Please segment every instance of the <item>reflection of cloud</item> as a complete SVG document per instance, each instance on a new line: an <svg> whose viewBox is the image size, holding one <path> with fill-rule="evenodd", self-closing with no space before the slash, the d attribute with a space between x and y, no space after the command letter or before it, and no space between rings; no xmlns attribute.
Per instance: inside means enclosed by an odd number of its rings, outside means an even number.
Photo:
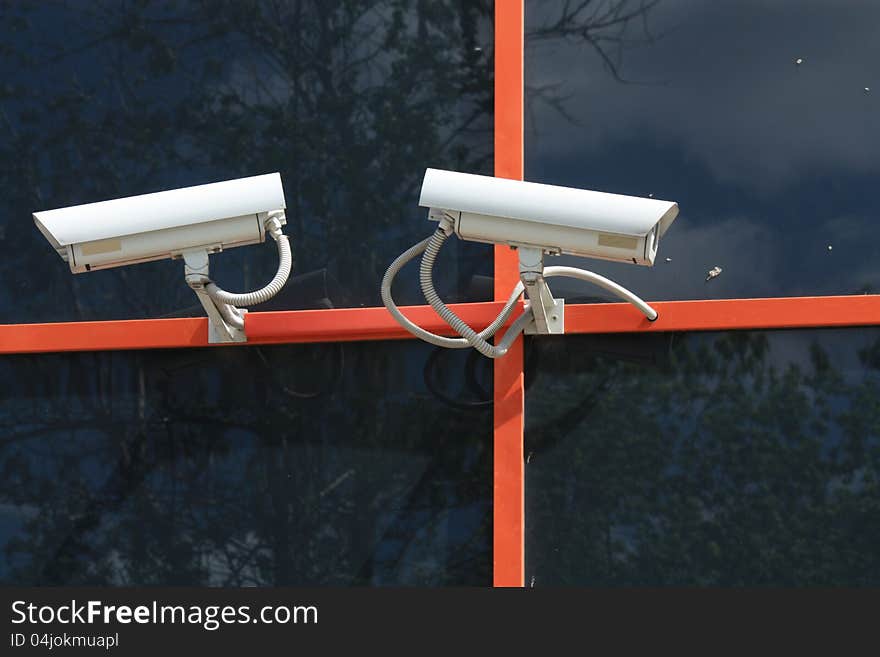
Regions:
<svg viewBox="0 0 880 657"><path fill-rule="evenodd" d="M595 152L622 138L675 143L691 157L707 166L718 180L746 184L769 191L804 174L832 169L859 173L880 171L880 94L865 94L864 86L880 88L877 63L880 59L880 39L876 39L876 27L880 22L880 4L873 0L780 0L769 5L765 0L745 0L736 3L698 2L694 0L665 0L652 11L648 22L655 33L669 32L653 44L635 45L624 52L621 73L628 80L657 81L663 84L625 85L615 81L592 50L579 43L534 48L527 59L527 74L531 85L561 83L561 93L571 95L566 106L584 125L543 135L540 128L558 120L553 108L539 104L533 109L538 134L530 137L530 148L559 154ZM530 8L535 25L549 5L535 4ZM797 56L805 59L801 67L793 64ZM638 27L631 29L633 39L640 36Z"/></svg>
<svg viewBox="0 0 880 657"><path fill-rule="evenodd" d="M689 223L685 215L675 223L661 245L655 267L643 267L570 257L549 260L549 264L582 267L611 278L645 298L657 301L677 299L724 299L743 296L758 297L787 296L807 296L817 294L858 294L873 283L873 293L877 293L876 281L880 280L880 261L862 256L874 250L873 244L865 244L865 236L876 232L875 222L869 217L839 217L809 232L820 236L834 235L832 242L813 239L812 249L794 244L793 237L777 230L771 221L758 222L744 217L711 219L706 223ZM551 286L554 292L571 299L590 297L612 298L588 284L568 279L555 279ZM718 265L724 270L721 275L706 283L706 272ZM831 251L826 250L829 243L835 248Z"/></svg>
<svg viewBox="0 0 880 657"><path fill-rule="evenodd" d="M854 294L862 292L866 286L874 285L873 292L877 294L876 283L880 278L880 261L862 256L875 250L873 244L865 244L865 235L876 234L876 223L872 218L849 216L836 218L808 232L814 235L808 246L794 241L797 236L787 235L764 217L761 223L752 218L710 218L704 223L689 222L684 214L673 226L661 245L654 268L569 257L549 260L549 264L563 264L590 269L613 279L646 299L660 300L779 296L781 289L788 296L806 296L820 294ZM591 297L612 299L589 284L567 279L555 279L551 286L555 293L573 300ZM709 282L705 281L708 270L716 266L722 267L723 273ZM826 250L829 243L835 248Z"/></svg>
<svg viewBox="0 0 880 657"><path fill-rule="evenodd" d="M726 219L703 225L688 225L685 216L672 226L676 237L662 241L657 261L653 268L571 258L553 259L550 264L569 264L587 268L610 277L645 298L654 300L700 298L728 298L744 287L756 291L756 295L773 296L779 263L772 257L775 249L773 233L766 227L743 218ZM552 289L561 296L580 297L593 295L604 296L586 283L553 280ZM714 266L722 266L723 274L706 283L706 272Z"/></svg>

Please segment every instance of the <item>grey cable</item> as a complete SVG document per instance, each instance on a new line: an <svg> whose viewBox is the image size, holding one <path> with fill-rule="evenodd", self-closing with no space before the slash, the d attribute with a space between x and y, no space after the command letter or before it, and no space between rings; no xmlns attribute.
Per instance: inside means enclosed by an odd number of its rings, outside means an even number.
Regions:
<svg viewBox="0 0 880 657"><path fill-rule="evenodd" d="M292 256L288 237L281 232L280 222L270 219L267 223L266 229L276 241L279 255L279 264L277 272L271 281L261 289L247 293L231 293L220 288L213 282L206 284L204 289L211 298L219 304L226 304L232 306L249 306L265 302L275 296L284 286L289 276L292 266Z"/></svg>
<svg viewBox="0 0 880 657"><path fill-rule="evenodd" d="M657 320L658 312L640 298L625 288L610 280L593 272L577 268L562 266L544 267L543 274L545 278L556 277L568 277L591 282L623 299L636 307L651 321Z"/></svg>
<svg viewBox="0 0 880 657"><path fill-rule="evenodd" d="M507 331L497 346L490 344L483 335L479 334L472 329L441 300L433 285L432 274L437 255L448 237L447 233L439 227L427 241L421 262L420 271L420 280L423 293L427 301L442 318L473 347L486 357L493 358L498 358L506 354L510 346L519 334L532 318L531 311L527 310ZM521 281L515 290L517 296L523 287Z"/></svg>
<svg viewBox="0 0 880 657"><path fill-rule="evenodd" d="M503 356L507 353L510 347L513 343L534 320L534 317L530 307L530 302L526 301L524 305L524 313L518 317L504 334L498 345L494 347L497 354L495 358Z"/></svg>
<svg viewBox="0 0 880 657"><path fill-rule="evenodd" d="M451 338L435 334L423 329L405 317L394 302L391 291L395 277L404 266L424 252L432 237L429 237L411 247L392 262L384 274L380 290L383 303L389 312L401 326L417 337L431 344L447 348L467 348L473 345L465 338ZM515 308L520 295L524 288L520 281L513 291L498 317L480 333L476 334L483 339L491 337L505 324Z"/></svg>
<svg viewBox="0 0 880 657"><path fill-rule="evenodd" d="M244 330L244 318L239 309L234 306L222 303L217 303L215 305L226 323L235 328L242 330Z"/></svg>
<svg viewBox="0 0 880 657"><path fill-rule="evenodd" d="M388 269L383 278L381 290L383 302L395 319L415 336L441 347L460 348L470 346L489 358L498 358L504 356L518 336L534 321L529 302L525 303L525 311L509 328L498 343L494 346L487 341L506 321L524 287L520 280L499 317L485 330L478 334L442 302L434 287L432 274L438 253L449 236L442 226L430 237L415 245L399 256ZM425 331L403 316L391 298L391 286L396 275L405 264L417 257L423 253L420 269L420 283L426 299L432 307L462 338L448 338ZM545 267L543 274L545 278L556 277L569 277L591 282L633 304L651 321L655 321L659 314L640 298L625 288L604 277L589 271L570 267Z"/></svg>

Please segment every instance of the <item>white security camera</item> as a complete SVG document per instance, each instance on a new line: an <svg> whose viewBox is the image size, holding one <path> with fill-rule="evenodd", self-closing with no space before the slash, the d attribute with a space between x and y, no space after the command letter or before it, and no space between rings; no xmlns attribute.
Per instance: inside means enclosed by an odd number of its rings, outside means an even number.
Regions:
<svg viewBox="0 0 880 657"><path fill-rule="evenodd" d="M427 169L421 190L420 205L429 208L429 218L441 224L432 236L413 246L394 261L384 276L381 289L383 303L399 323L416 336L433 344L451 348L473 347L486 356L496 358L503 356L520 332L539 334L564 333L564 300L553 298L545 279L554 276L572 277L591 282L635 305L651 322L657 319L657 312L632 292L595 273L570 267L544 267L544 256L566 254L649 266L653 266L660 240L678 215L678 205L674 202L620 195L447 171ZM434 289L432 270L439 250L452 233L464 240L511 246L519 251L520 283L516 286L499 316L481 332L474 331L443 303ZM396 306L391 295L391 284L403 265L421 255L420 281L426 300L461 338L449 338L428 332L409 321ZM523 290L527 295L526 312L517 319L495 345L487 342L509 319Z"/></svg>
<svg viewBox="0 0 880 657"><path fill-rule="evenodd" d="M263 242L265 238L264 224L269 212L282 211L286 208L280 174L270 174L32 213L38 228L69 266L72 272L77 273L179 256L186 250L203 248L213 253L233 247Z"/></svg>
<svg viewBox="0 0 880 657"><path fill-rule="evenodd" d="M209 341L214 342L245 342L243 313L247 311L237 307L260 303L274 296L284 285L291 270L291 257L288 239L280 230L286 224L285 211L286 206L280 174L263 175L33 213L36 226L75 273L79 273L169 258L184 258L186 282L196 292L210 319ZM208 276L208 255L229 248L264 242L268 232L277 243L280 262L277 274L269 284L260 290L244 294L229 293L217 287Z"/></svg>
<svg viewBox="0 0 880 657"><path fill-rule="evenodd" d="M464 240L540 249L549 254L564 254L653 266L660 239L678 215L678 205L672 202L440 170L427 169L421 190L419 205L430 209L429 218L439 221L443 216L451 218L456 235Z"/></svg>

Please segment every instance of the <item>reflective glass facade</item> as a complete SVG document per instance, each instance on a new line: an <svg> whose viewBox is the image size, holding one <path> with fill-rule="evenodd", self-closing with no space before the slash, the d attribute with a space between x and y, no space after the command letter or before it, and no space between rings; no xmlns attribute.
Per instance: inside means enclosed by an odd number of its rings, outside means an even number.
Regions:
<svg viewBox="0 0 880 657"><path fill-rule="evenodd" d="M526 582L536 585L647 586L878 586L880 577L880 329L861 329L618 336L600 335L531 340L526 354L538 371L526 394Z"/></svg>
<svg viewBox="0 0 880 657"><path fill-rule="evenodd" d="M33 225L30 212L276 171L284 183L295 270L281 294L254 311L378 306L380 278L394 257L433 230L417 201L421 176L428 166L491 174L493 157L493 38L492 3L385 1L4 3L0 8L0 198L0 306L5 324L200 316L205 313L184 281L181 262L163 261L74 276ZM0 503L0 581L11 584L182 585L485 585L491 583L491 370L466 353L446 354L417 343L366 343L103 353L98 341L92 354L5 355L0 360L0 470L5 474ZM492 254L486 245L453 243L442 253L440 291L451 302L491 298ZM276 270L276 254L272 243L212 255L212 274L225 289L243 291L262 286ZM401 276L394 295L400 305L423 303L416 276Z"/></svg>
<svg viewBox="0 0 880 657"><path fill-rule="evenodd" d="M465 353L436 352L427 345L409 342L5 356L0 366L0 582L19 585L489 585L491 577L491 405L485 400L492 387L488 370Z"/></svg>
<svg viewBox="0 0 880 657"><path fill-rule="evenodd" d="M617 0L598 2L526 2L526 90L525 179L679 202L682 212L662 242L654 269L564 258L558 264L579 264L611 277L649 299L661 300L864 294L880 292L880 203L875 189L880 166L880 42L876 36L880 5L869 0L822 0L805 4L797 1ZM563 297L589 302L608 298L577 283L559 282L555 287ZM718 265L721 275L707 282L707 272Z"/></svg>
<svg viewBox="0 0 880 657"><path fill-rule="evenodd" d="M874 79L876 9L870 1L794 3L610 0L579 2L340 1L218 2L154 0L132 4L10 3L0 7L0 218L0 325L0 581L10 585L303 585L876 586L880 580L878 516L880 316L873 179L880 167ZM379 303L378 284L391 259L433 229L416 203L425 166L519 178L525 148L525 179L679 201L683 212L663 241L654 269L564 258L546 262L594 268L649 300L696 300L663 306L658 323L635 325L626 307L589 305L611 299L580 280L553 279L554 296L566 298L566 336L531 336L494 364L471 350L445 351L402 337ZM73 276L32 224L31 211L270 172L283 175L295 273L275 300L250 309L251 345L207 347L204 321L85 321L203 316L177 262L166 261ZM448 303L488 300L516 284L515 252L451 239L439 261L435 283ZM212 257L212 273L227 290L254 289L276 271L273 245L234 249ZM399 277L394 296L401 305L424 304L414 266Z"/></svg>
<svg viewBox="0 0 880 657"><path fill-rule="evenodd" d="M426 166L491 174L493 78L491 4L449 2L198 2L181 2L105 3L3 3L0 11L0 242L6 255L0 265L2 322L40 322L201 315L201 308L183 280L183 264L167 261L73 276L33 225L31 212L277 171L282 174L296 270L284 292L260 309L379 306L378 282L394 257L432 231L417 195ZM454 243L444 252L445 293L451 301L488 299L491 295L491 252L486 246ZM212 271L221 286L234 291L258 288L274 275L276 255L271 244L230 250L212 258ZM417 284L408 278L395 291L401 303L422 303Z"/></svg>

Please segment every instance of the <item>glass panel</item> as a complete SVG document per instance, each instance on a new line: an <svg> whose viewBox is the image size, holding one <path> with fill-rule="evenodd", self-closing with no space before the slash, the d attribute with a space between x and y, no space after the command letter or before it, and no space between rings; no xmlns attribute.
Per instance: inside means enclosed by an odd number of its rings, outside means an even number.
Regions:
<svg viewBox="0 0 880 657"><path fill-rule="evenodd" d="M526 396L527 583L538 585L645 586L855 586L880 584L880 355L880 328L864 329L547 338L531 339L527 353L535 376Z"/></svg>
<svg viewBox="0 0 880 657"><path fill-rule="evenodd" d="M2 321L7 323L197 315L203 312L184 281L182 263L164 261L74 276L34 226L30 212L276 171L282 173L295 261L293 278L280 296L260 309L381 306L378 289L384 270L401 251L431 233L426 211L417 207L421 178L427 166L491 173L493 89L491 3L342 0L190 2L0 2L0 241L4 254L0 265ZM491 299L491 248L452 241L442 263L445 297L452 302ZM223 287L240 292L262 286L275 272L276 256L271 243L237 249L212 257L212 272ZM397 296L402 304L424 303L415 276L402 276Z"/></svg>
<svg viewBox="0 0 880 657"><path fill-rule="evenodd" d="M577 261L617 280L649 299L694 299L880 293L880 243L877 226L880 203L875 184L880 168L880 88L876 65L880 50L875 28L880 20L880 2L817 0L806 7L796 0L719 2L690 0L565 2L527 2L527 88L526 177L530 180L678 201L682 213L662 242L654 269L596 261ZM560 281L553 284L566 297L608 298L577 283ZM718 265L723 272L707 282L708 272Z"/></svg>
<svg viewBox="0 0 880 657"><path fill-rule="evenodd" d="M19 585L488 585L491 581L491 369L486 359L409 342L11 356L0 361L0 582Z"/></svg>

